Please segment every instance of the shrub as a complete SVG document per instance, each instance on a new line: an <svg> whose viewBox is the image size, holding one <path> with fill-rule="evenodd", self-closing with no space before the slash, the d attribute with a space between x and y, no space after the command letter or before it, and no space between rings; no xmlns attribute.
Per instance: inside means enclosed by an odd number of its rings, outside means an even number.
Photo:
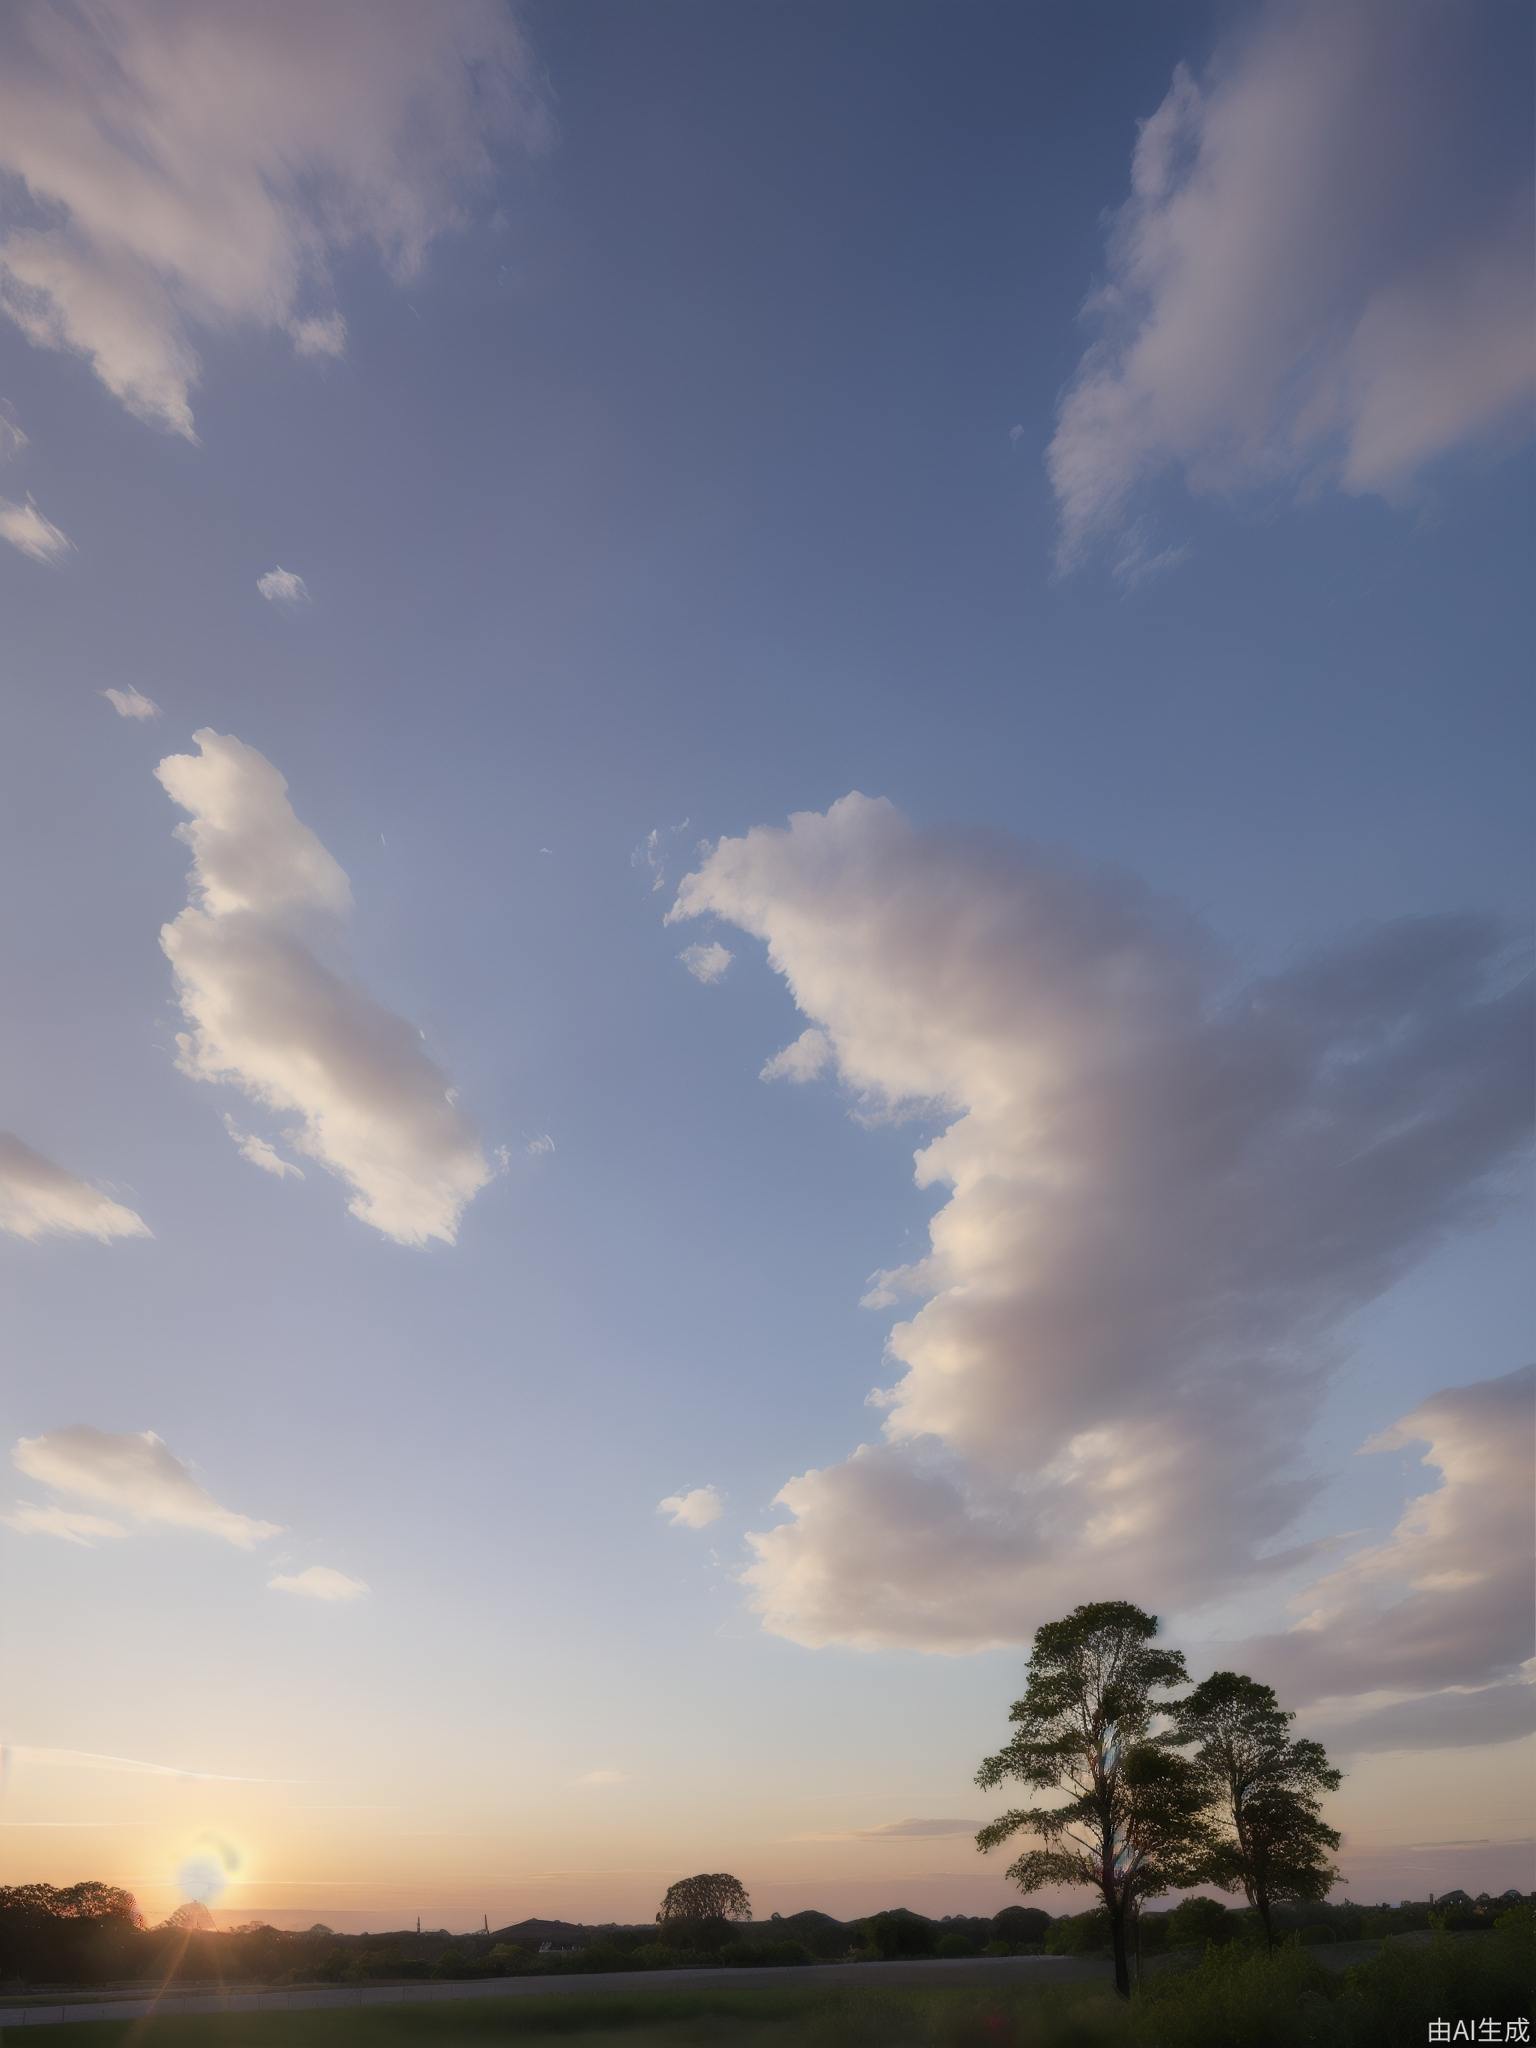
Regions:
<svg viewBox="0 0 1536 2048"><path fill-rule="evenodd" d="M975 1957L978 1953L977 1944L967 1936L951 1930L941 1935L937 1947L937 1956L947 1959L962 1959Z"/></svg>
<svg viewBox="0 0 1536 2048"><path fill-rule="evenodd" d="M716 1954L720 1962L731 1967L767 1967L808 1965L813 1959L809 1950L804 1944L790 1940L763 1940L741 1939L726 1944Z"/></svg>
<svg viewBox="0 0 1536 2048"><path fill-rule="evenodd" d="M1209 1946L1197 1966L1152 1978L1135 2001L1135 2039L1149 2048L1303 2048L1344 2047L1352 2038L1337 2007L1330 2002L1330 1982L1314 1960L1293 1946L1268 1953L1229 1946ZM1411 2037L1383 2034L1381 2044Z"/></svg>

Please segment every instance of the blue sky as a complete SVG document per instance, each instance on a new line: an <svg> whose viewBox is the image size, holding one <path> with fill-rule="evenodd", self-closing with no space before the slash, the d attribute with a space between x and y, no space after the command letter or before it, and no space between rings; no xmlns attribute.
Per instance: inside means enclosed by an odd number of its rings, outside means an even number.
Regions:
<svg viewBox="0 0 1536 2048"><path fill-rule="evenodd" d="M1530 374L1521 335L1530 27L1511 8L1445 20L1422 10L604 6L387 9L372 68L352 78L361 11L334 0L313 46L287 11L205 10L203 79L175 59L174 8L119 0L91 33L22 6L7 27L15 92L108 129L104 54L131 76L154 192L119 201L88 138L73 161L20 120L5 161L0 393L17 443L0 473L9 722L2 846L14 888L5 1125L74 1183L40 1226L30 1166L1 1247L18 1335L3 1420L23 1452L13 1497L127 1527L87 1543L11 1526L0 1564L23 1657L0 1732L16 1745L6 1863L132 1877L157 1909L185 1837L209 1826L245 1845L240 1908L379 1923L381 1873L450 1924L533 1908L638 1913L677 1868L725 1864L774 1906L1004 1902L964 1835L850 1839L909 1816L985 1817L969 1776L1000 1730L1032 1624L1100 1587L1072 1540L1027 1542L999 1504L1137 1402L1175 1427L1193 1368L1055 1322L1045 1356L1018 1289L970 1369L1018 1434L984 1474L985 1405L880 1449L893 1487L932 1464L966 1499L962 1537L871 1499L775 1510L778 1488L881 1440L889 1311L858 1307L870 1274L918 1260L947 1184L913 1188L913 1148L1023 1086L1012 1057L1062 1062L1117 1015L1082 951L1101 918L1125 917L1168 1000L1198 971L1211 1015L1233 995L1407 917L1529 919ZM1332 1731L1405 1701L1437 1701L1433 1793L1418 1750L1360 1748L1345 1797L1354 1887L1415 1891L1415 1840L1493 1836L1472 1876L1529 1862L1497 1785L1511 1753L1468 1742L1454 1686L1507 1696L1520 1662L1522 1468L1504 1476L1498 1525L1454 1520L1528 1393L1509 1379L1528 1350L1518 1040L1481 1022L1479 973L1520 973L1492 940L1420 950L1401 985L1368 969L1381 1090L1444 1125L1399 1220L1389 1180L1345 1281L1264 1266L1264 1231L1313 1208L1351 1242L1358 1216L1257 1123L1234 1207L1245 1298L1295 1292L1267 1368L1324 1375L1278 1443L1256 1397L1186 1453L1231 1481L1205 1503L1221 1584L1174 1547L1151 1598L1190 1642L1245 1640ZM351 906L267 904L275 944L303 946L411 1028L456 1092L454 1154L485 1173L445 1241L410 1245L352 1215L304 1107L177 1069L184 1015L160 929L200 915L159 765L206 729L255 750L350 882ZM1368 1644L1417 1641L1420 1580L1483 1573L1459 1664L1310 1669L1287 1632L1311 1610ZM166 1513L176 1478L110 1476L105 1438L151 1431L217 1503L282 1531L244 1544ZM1034 1213L1032 1139L993 1123L1006 1226L1075 1258L1071 1205ZM867 1574L893 1513L933 1576L910 1628L874 1620ZM901 832L862 812L840 853L798 855L784 823L857 791L890 800ZM964 1056L989 986L1013 943L1034 1020ZM1061 1165L1130 1207L1140 1156L1079 1135ZM1237 1513L1273 1458L1320 1483L1262 1530ZM1118 873L1183 907L1222 948L1218 965L1120 895ZM83 1768L64 1750L277 1781L262 1791ZM831 1034L820 1079L763 1085L759 1068L805 1028ZM976 1570L979 1543L1008 1592L957 1634L935 1618ZM1047 952L1031 956L1010 908L1072 871ZM1504 1391L1448 1408L1374 1460L1354 1452L1434 1398L1488 1381ZM1439 1559L1427 1569L1398 1518L1440 1472ZM706 1528L672 1527L655 1502L707 1484L725 1507ZM369 1589L337 1602L268 1586L316 1566ZM884 1019L918 1019L915 1124ZM267 893L295 827L277 818L245 847ZM98 1241L85 1183L153 1232ZM985 1284L964 1253L929 1285L940 1309ZM304 1169L254 1171L223 1117ZM694 942L733 954L714 984L678 963ZM1422 1067L1390 1081L1389 1048L1422 1027ZM834 1589L812 1615L786 1588L807 1569ZM690 870L702 925L662 922ZM1169 1245L1199 1297L1199 1226ZM1042 852L984 854L954 832L1002 834ZM1157 1065L1125 1078L1124 1112L1157 1093ZM115 717L107 687L151 699L158 717ZM257 591L277 566L303 579L298 603ZM1267 1551L1328 1541L1277 1580ZM879 925L885 875L914 926ZM1230 1206L1191 1172L1191 1217ZM1349 1047L1316 1040L1319 1089ZM1324 56L1337 91L1296 94ZM912 1413L938 1398L909 1359ZM330 91L346 148L319 142Z"/></svg>

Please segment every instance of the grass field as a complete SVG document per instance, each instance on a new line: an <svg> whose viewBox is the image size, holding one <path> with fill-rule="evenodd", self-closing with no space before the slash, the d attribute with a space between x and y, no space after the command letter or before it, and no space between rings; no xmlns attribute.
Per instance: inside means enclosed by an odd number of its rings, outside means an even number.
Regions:
<svg viewBox="0 0 1536 2048"><path fill-rule="evenodd" d="M646 1992L435 2003L430 2005L73 2023L38 2032L41 2048L461 2048L497 2043L536 2048L579 2041L593 2048L785 2048L898 2048L971 2043L999 2048L1030 2042L1108 2044L1127 2039L1124 2014L1111 1997L1092 1985L1036 1990L815 1990L732 1989Z"/></svg>

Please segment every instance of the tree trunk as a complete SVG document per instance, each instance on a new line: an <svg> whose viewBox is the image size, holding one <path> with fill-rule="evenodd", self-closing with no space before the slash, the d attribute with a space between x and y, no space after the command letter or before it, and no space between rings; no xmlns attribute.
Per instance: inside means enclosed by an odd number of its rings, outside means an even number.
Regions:
<svg viewBox="0 0 1536 2048"><path fill-rule="evenodd" d="M1275 1944L1271 1918L1271 1910L1268 1897L1261 1893L1255 1902L1264 1932L1267 1950L1273 1951Z"/></svg>
<svg viewBox="0 0 1536 2048"><path fill-rule="evenodd" d="M1129 2000L1131 1988L1128 1962L1124 1913L1111 1911L1110 1922L1116 1993Z"/></svg>

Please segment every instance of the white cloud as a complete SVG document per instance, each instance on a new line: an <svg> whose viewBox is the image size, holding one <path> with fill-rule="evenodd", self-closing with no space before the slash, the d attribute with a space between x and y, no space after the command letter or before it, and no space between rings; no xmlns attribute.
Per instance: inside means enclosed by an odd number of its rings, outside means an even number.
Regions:
<svg viewBox="0 0 1536 2048"><path fill-rule="evenodd" d="M326 1602L344 1602L359 1598L370 1592L367 1584L330 1567L312 1566L294 1574L277 1574L268 1580L268 1588Z"/></svg>
<svg viewBox="0 0 1536 2048"><path fill-rule="evenodd" d="M130 1775L142 1775L202 1782L252 1784L288 1784L293 1780L250 1777L191 1769L154 1762L70 1749L20 1745L10 1752L19 1763Z"/></svg>
<svg viewBox="0 0 1536 2048"><path fill-rule="evenodd" d="M278 1527L229 1510L216 1502L154 1432L113 1434L83 1424L18 1440L11 1457L18 1471L67 1496L97 1501L127 1512L142 1521L196 1529L247 1550L279 1532Z"/></svg>
<svg viewBox="0 0 1536 2048"><path fill-rule="evenodd" d="M796 1084L810 1082L824 1072L832 1059L832 1048L826 1034L816 1027L809 1027L794 1040L769 1059L760 1070L760 1078L766 1081L784 1079Z"/></svg>
<svg viewBox="0 0 1536 2048"><path fill-rule="evenodd" d="M657 1505L657 1512L667 1515L672 1525L696 1530L707 1527L719 1519L723 1512L723 1498L715 1486L706 1485L663 1498Z"/></svg>
<svg viewBox="0 0 1536 2048"><path fill-rule="evenodd" d="M192 439L191 394L199 368L195 337L250 328L287 333L301 354L336 354L345 328L333 305L332 256L370 245L397 281L417 275L432 239L462 222L465 198L488 181L498 142L540 148L551 130L514 14L494 0L326 0L267 0L255 8L230 0L98 0L90 8L13 7L0 15L0 171L10 173L17 195L0 244L0 306L34 344L83 356L107 388L139 417Z"/></svg>
<svg viewBox="0 0 1536 2048"><path fill-rule="evenodd" d="M157 777L191 819L176 830L193 851L192 902L160 933L189 1029L178 1038L179 1064L194 1079L232 1084L269 1110L299 1118L287 1141L351 1188L350 1212L399 1243L453 1242L464 1207L492 1176L476 1136L415 1030L318 959L301 924L341 915L352 901L348 878L319 840L293 813L283 777L261 754L238 740L204 729L193 736L200 753L162 760Z"/></svg>
<svg viewBox="0 0 1536 2048"><path fill-rule="evenodd" d="M722 980L735 956L718 941L705 944L694 944L684 949L678 957L689 973L701 983L712 984Z"/></svg>
<svg viewBox="0 0 1536 2048"><path fill-rule="evenodd" d="M790 1480L777 1498L788 1519L753 1536L747 1587L768 1628L796 1640L965 1650L1023 1640L1042 1617L1108 1586L1157 1610L1187 1606L1298 1563L1276 1547L1313 1488L1301 1456L1344 1321L1477 1210L1527 1129L1529 988L1513 979L1502 934L1474 916L1404 920L1245 984L1195 922L1137 887L992 836L919 832L888 803L859 796L719 844L682 884L671 918L713 915L759 938L865 1117L919 1114L939 1128L916 1154L917 1184L943 1192L922 1257L876 1280L875 1299L918 1301L886 1341L895 1383L879 1393L884 1440Z"/></svg>
<svg viewBox="0 0 1536 2048"><path fill-rule="evenodd" d="M339 358L345 354L347 333L345 320L338 312L327 316L296 320L289 329L296 352L302 356Z"/></svg>
<svg viewBox="0 0 1536 2048"><path fill-rule="evenodd" d="M256 586L260 594L270 602L286 609L296 609L310 603L310 594L303 577L278 565L258 577Z"/></svg>
<svg viewBox="0 0 1536 2048"><path fill-rule="evenodd" d="M652 828L630 855L630 865L649 874L652 893L660 892L666 885L668 865L672 844L687 828L690 821L686 818L674 826Z"/></svg>
<svg viewBox="0 0 1536 2048"><path fill-rule="evenodd" d="M1106 277L1084 310L1097 332L1063 398L1047 461L1060 515L1059 565L1073 568L1096 542L1138 527L1134 507L1158 478L1175 473L1195 493L1332 483L1347 492L1397 495L1434 459L1468 444L1524 436L1533 384L1530 180L1522 146L1500 150L1480 67L1498 60L1474 10L1439 7L1430 0L1271 3L1254 28L1229 42L1201 80L1181 65L1160 108L1142 124L1131 164L1131 193L1109 228ZM1171 552L1132 542L1127 580L1172 565Z"/></svg>
<svg viewBox="0 0 1536 2048"><path fill-rule="evenodd" d="M148 720L161 715L160 707L135 687L124 690L109 686L100 692L120 717L132 720Z"/></svg>
<svg viewBox="0 0 1536 2048"><path fill-rule="evenodd" d="M294 1163L283 1158L268 1141L256 1134L242 1132L227 1112L223 1119L226 1130L242 1156L261 1170L279 1179L289 1177L304 1178L303 1170Z"/></svg>
<svg viewBox="0 0 1536 2048"><path fill-rule="evenodd" d="M1375 1454L1424 1444L1423 1463L1439 1475L1435 1486L1410 1501L1389 1538L1361 1550L1298 1596L1299 1623L1283 1636L1259 1639L1246 1647L1251 1663L1283 1673L1288 1690L1297 1699L1380 1691L1424 1695L1375 1710L1356 1736L1374 1746L1403 1746L1405 1731L1424 1733L1445 1716L1444 1688L1491 1688L1483 1698L1461 1692L1455 1715L1470 1725L1480 1713L1531 1718L1529 1688L1501 1689L1495 1682L1515 1680L1536 1649L1536 1366L1439 1393L1364 1445Z"/></svg>
<svg viewBox="0 0 1536 2048"><path fill-rule="evenodd" d="M59 527L42 515L29 496L24 504L0 497L0 537L33 560L46 564L55 564L73 549L73 544Z"/></svg>
<svg viewBox="0 0 1536 2048"><path fill-rule="evenodd" d="M617 1770L606 1768L600 1768L587 1771L574 1781L579 1785L595 1787L612 1786L626 1782L626 1774Z"/></svg>
<svg viewBox="0 0 1536 2048"><path fill-rule="evenodd" d="M556 1150L555 1140L546 1132L528 1140L525 1146L525 1151L529 1156L540 1157L553 1155Z"/></svg>
<svg viewBox="0 0 1536 2048"><path fill-rule="evenodd" d="M137 1213L41 1155L11 1133L0 1132L0 1230L31 1242L48 1235L84 1235L105 1242L115 1238L151 1236L150 1228Z"/></svg>
<svg viewBox="0 0 1536 2048"><path fill-rule="evenodd" d="M20 1533L48 1535L83 1547L91 1547L95 1541L123 1538L127 1533L120 1525L106 1518L52 1504L46 1506L23 1502L0 1516L0 1522Z"/></svg>

